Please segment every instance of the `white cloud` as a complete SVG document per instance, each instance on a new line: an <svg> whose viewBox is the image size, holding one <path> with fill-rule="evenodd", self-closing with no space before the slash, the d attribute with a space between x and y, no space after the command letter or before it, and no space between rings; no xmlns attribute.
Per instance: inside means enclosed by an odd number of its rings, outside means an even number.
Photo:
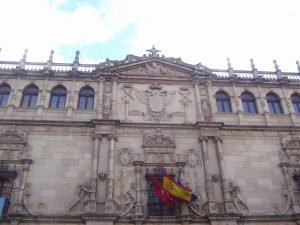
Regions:
<svg viewBox="0 0 300 225"><path fill-rule="evenodd" d="M29 48L28 61L34 60L43 61L47 60L50 50L55 49L62 45L77 45L82 53L82 60L91 61L85 50L80 48L85 44L107 41L130 24L134 23L137 27L136 36L131 39L130 44L134 47L130 53L141 55L154 44L167 56L180 57L185 61L191 63L196 63L200 61L211 68L226 68L226 56L230 57L234 69L250 69L249 59L253 58L259 70L273 70L272 60L276 58L282 70L296 71L295 61L300 59L299 54L300 50L299 43L300 2L291 0L282 1L272 0L259 1L255 0L226 0L188 0L184 1L170 0L154 0L150 1L130 0L123 0L101 1L100 7L96 8L90 5L84 5L71 12L64 11L57 9L67 0L55 0L50 3L45 0L35 0L20 1L14 0L0 3L0 24L2 32L0 36L0 46L3 50L0 56L2 59L19 60L25 48ZM55 61L65 60L62 52L55 52Z"/></svg>

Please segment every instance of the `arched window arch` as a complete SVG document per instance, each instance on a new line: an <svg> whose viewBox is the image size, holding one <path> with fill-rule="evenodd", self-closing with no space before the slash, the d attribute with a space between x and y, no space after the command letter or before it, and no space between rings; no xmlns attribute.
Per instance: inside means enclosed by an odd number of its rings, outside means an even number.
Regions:
<svg viewBox="0 0 300 225"><path fill-rule="evenodd" d="M8 101L11 89L10 86L6 84L2 84L0 87L0 107L4 107L7 106Z"/></svg>
<svg viewBox="0 0 300 225"><path fill-rule="evenodd" d="M220 112L232 112L231 108L230 99L229 95L226 92L222 91L218 91L215 96L216 96L217 111Z"/></svg>
<svg viewBox="0 0 300 225"><path fill-rule="evenodd" d="M37 104L37 100L39 91L39 89L36 85L32 84L28 86L27 86L23 92L23 94L21 102L21 107L28 108L35 108Z"/></svg>
<svg viewBox="0 0 300 225"><path fill-rule="evenodd" d="M300 114L300 94L296 93L295 93L291 95L291 99L295 113L298 114Z"/></svg>
<svg viewBox="0 0 300 225"><path fill-rule="evenodd" d="M79 94L78 104L78 108L81 109L93 110L94 102L94 91L91 87L87 86L87 87L82 88Z"/></svg>
<svg viewBox="0 0 300 225"><path fill-rule="evenodd" d="M52 89L51 93L51 97L49 107L52 108L65 108L65 104L67 92L66 88L63 86L56 86L56 87Z"/></svg>
<svg viewBox="0 0 300 225"><path fill-rule="evenodd" d="M280 101L279 97L275 94L274 93L270 93L266 95L266 97L270 113L275 114L283 114L283 112Z"/></svg>
<svg viewBox="0 0 300 225"><path fill-rule="evenodd" d="M255 98L253 94L247 91L246 91L241 94L241 98L243 107L243 111L246 113L257 113L256 103Z"/></svg>

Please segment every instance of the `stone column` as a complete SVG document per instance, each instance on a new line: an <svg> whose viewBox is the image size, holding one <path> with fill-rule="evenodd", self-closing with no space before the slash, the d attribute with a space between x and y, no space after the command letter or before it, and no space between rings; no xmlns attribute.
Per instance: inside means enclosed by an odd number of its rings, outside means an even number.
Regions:
<svg viewBox="0 0 300 225"><path fill-rule="evenodd" d="M216 110L215 109L214 105L215 105L213 96L212 91L212 84L211 80L208 80L207 85L208 95L210 108L211 114L211 120L213 123L214 119Z"/></svg>
<svg viewBox="0 0 300 225"><path fill-rule="evenodd" d="M12 90L9 98L8 105L6 113L7 116L12 116L14 108L19 106L17 102L16 101L16 100L18 97L19 88L20 84L21 78L22 77L18 76L17 81L17 83L13 91Z"/></svg>
<svg viewBox="0 0 300 225"><path fill-rule="evenodd" d="M282 92L283 92L286 103L287 108L290 118L292 126L293 125L295 125L295 121L297 120L295 116L294 108L293 107L290 99L289 99L287 94L286 91L285 87L282 84Z"/></svg>
<svg viewBox="0 0 300 225"><path fill-rule="evenodd" d="M194 79L193 85L194 83L195 95L196 100L197 116L197 121L204 121L204 120L201 107L200 93L199 88L199 81L197 78L195 81Z"/></svg>
<svg viewBox="0 0 300 225"><path fill-rule="evenodd" d="M260 99L263 110L264 118L265 116L265 121L266 125L271 125L270 120L269 112L265 98L266 97L263 97L260 84L257 85L258 91L258 92Z"/></svg>
<svg viewBox="0 0 300 225"><path fill-rule="evenodd" d="M236 106L237 110L238 117L239 121L239 124L242 124L244 120L243 113L243 109L241 105L240 100L238 98L236 91L236 86L234 82L233 85L233 92Z"/></svg>
<svg viewBox="0 0 300 225"><path fill-rule="evenodd" d="M141 180L142 166L141 162L134 162L136 175L136 201L135 210L134 219L137 220L144 220L143 205L142 207L141 198Z"/></svg>
<svg viewBox="0 0 300 225"><path fill-rule="evenodd" d="M201 143L202 150L202 154L204 169L205 178L206 186L206 191L208 200L209 212L212 213L218 213L218 209L216 204L214 201L214 196L213 185L211 177L208 154L207 144L208 138L206 137L200 137L199 139Z"/></svg>
<svg viewBox="0 0 300 225"><path fill-rule="evenodd" d="M97 109L98 119L103 119L102 113L103 101L103 86L105 78L104 77L100 77L98 80L98 102Z"/></svg>
<svg viewBox="0 0 300 225"><path fill-rule="evenodd" d="M45 106L46 93L47 89L48 79L46 76L44 83L43 89L40 97L40 101L37 108L37 116L42 116L43 110Z"/></svg>
<svg viewBox="0 0 300 225"><path fill-rule="evenodd" d="M32 160L28 159L23 159L22 162L24 163L23 168L23 173L21 182L19 192L17 196L17 202L14 206L13 213L17 214L21 214L22 213L23 205L24 205L23 198L25 187L25 186L27 182L29 167L32 162Z"/></svg>
<svg viewBox="0 0 300 225"><path fill-rule="evenodd" d="M74 107L74 94L75 82L75 78L73 78L72 83L72 87L71 92L69 98L69 100L67 108L67 117L70 118L71 118L73 113Z"/></svg>
<svg viewBox="0 0 300 225"><path fill-rule="evenodd" d="M222 146L222 139L219 137L215 137L216 146L218 161L219 166L222 189L223 194L225 202L225 206L226 212L230 212L230 213L234 212L234 206L230 198L230 195L228 191L227 190L228 185L228 181L226 177L225 165L223 157Z"/></svg>
<svg viewBox="0 0 300 225"><path fill-rule="evenodd" d="M125 98L124 100L125 106L125 121L128 121L129 117L129 98Z"/></svg>
<svg viewBox="0 0 300 225"><path fill-rule="evenodd" d="M117 102L117 77L113 77L112 80L113 80L112 91L112 117L110 118L115 119L117 118L117 110L116 112L117 108L116 110Z"/></svg>
<svg viewBox="0 0 300 225"><path fill-rule="evenodd" d="M87 211L90 213L96 213L96 209L97 193L97 178L98 174L99 154L100 148L99 148L101 140L101 135L99 134L95 134L93 135L94 143L93 156L92 161L91 176L90 185L91 191L90 196L87 207Z"/></svg>
<svg viewBox="0 0 300 225"><path fill-rule="evenodd" d="M105 212L108 213L113 213L114 209L113 200L114 182L114 166L115 150L115 146L116 136L112 135L110 135L108 139L109 141L109 145L108 164L108 170L107 189L107 200L105 203Z"/></svg>

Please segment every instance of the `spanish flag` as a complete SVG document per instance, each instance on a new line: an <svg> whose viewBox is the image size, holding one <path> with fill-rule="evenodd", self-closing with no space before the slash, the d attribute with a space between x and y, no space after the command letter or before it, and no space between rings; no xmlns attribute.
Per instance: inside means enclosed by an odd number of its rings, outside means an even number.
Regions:
<svg viewBox="0 0 300 225"><path fill-rule="evenodd" d="M167 191L172 195L175 200L184 203L193 202L197 200L197 196L195 196L192 192L192 190L186 187L185 187L178 182L177 182L171 177L168 174L164 173L163 176L163 189Z"/></svg>

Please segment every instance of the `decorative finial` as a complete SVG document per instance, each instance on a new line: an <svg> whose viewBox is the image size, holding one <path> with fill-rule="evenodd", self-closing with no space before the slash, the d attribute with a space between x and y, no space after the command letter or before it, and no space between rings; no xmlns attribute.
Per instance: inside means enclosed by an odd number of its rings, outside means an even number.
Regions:
<svg viewBox="0 0 300 225"><path fill-rule="evenodd" d="M274 66L276 71L280 70L276 60L273 60Z"/></svg>
<svg viewBox="0 0 300 225"><path fill-rule="evenodd" d="M75 61L73 61L79 63L79 59L80 51L78 50L74 53L76 54L75 57Z"/></svg>
<svg viewBox="0 0 300 225"><path fill-rule="evenodd" d="M21 60L25 62L27 57L27 54L28 50L26 48L25 51Z"/></svg>
<svg viewBox="0 0 300 225"><path fill-rule="evenodd" d="M158 56L160 55L156 53L161 52L161 51L156 49L154 45L153 45L151 49L147 50L146 51L150 52L149 56L154 57Z"/></svg>
<svg viewBox="0 0 300 225"><path fill-rule="evenodd" d="M48 62L52 62L53 60L54 50L51 50L49 57Z"/></svg>
<svg viewBox="0 0 300 225"><path fill-rule="evenodd" d="M232 69L231 63L229 57L227 57L227 61L228 69Z"/></svg>
<svg viewBox="0 0 300 225"><path fill-rule="evenodd" d="M296 61L298 71L300 74L300 68L299 61Z"/></svg>
<svg viewBox="0 0 300 225"><path fill-rule="evenodd" d="M251 57L250 61L252 70L256 70L256 69L253 59Z"/></svg>

